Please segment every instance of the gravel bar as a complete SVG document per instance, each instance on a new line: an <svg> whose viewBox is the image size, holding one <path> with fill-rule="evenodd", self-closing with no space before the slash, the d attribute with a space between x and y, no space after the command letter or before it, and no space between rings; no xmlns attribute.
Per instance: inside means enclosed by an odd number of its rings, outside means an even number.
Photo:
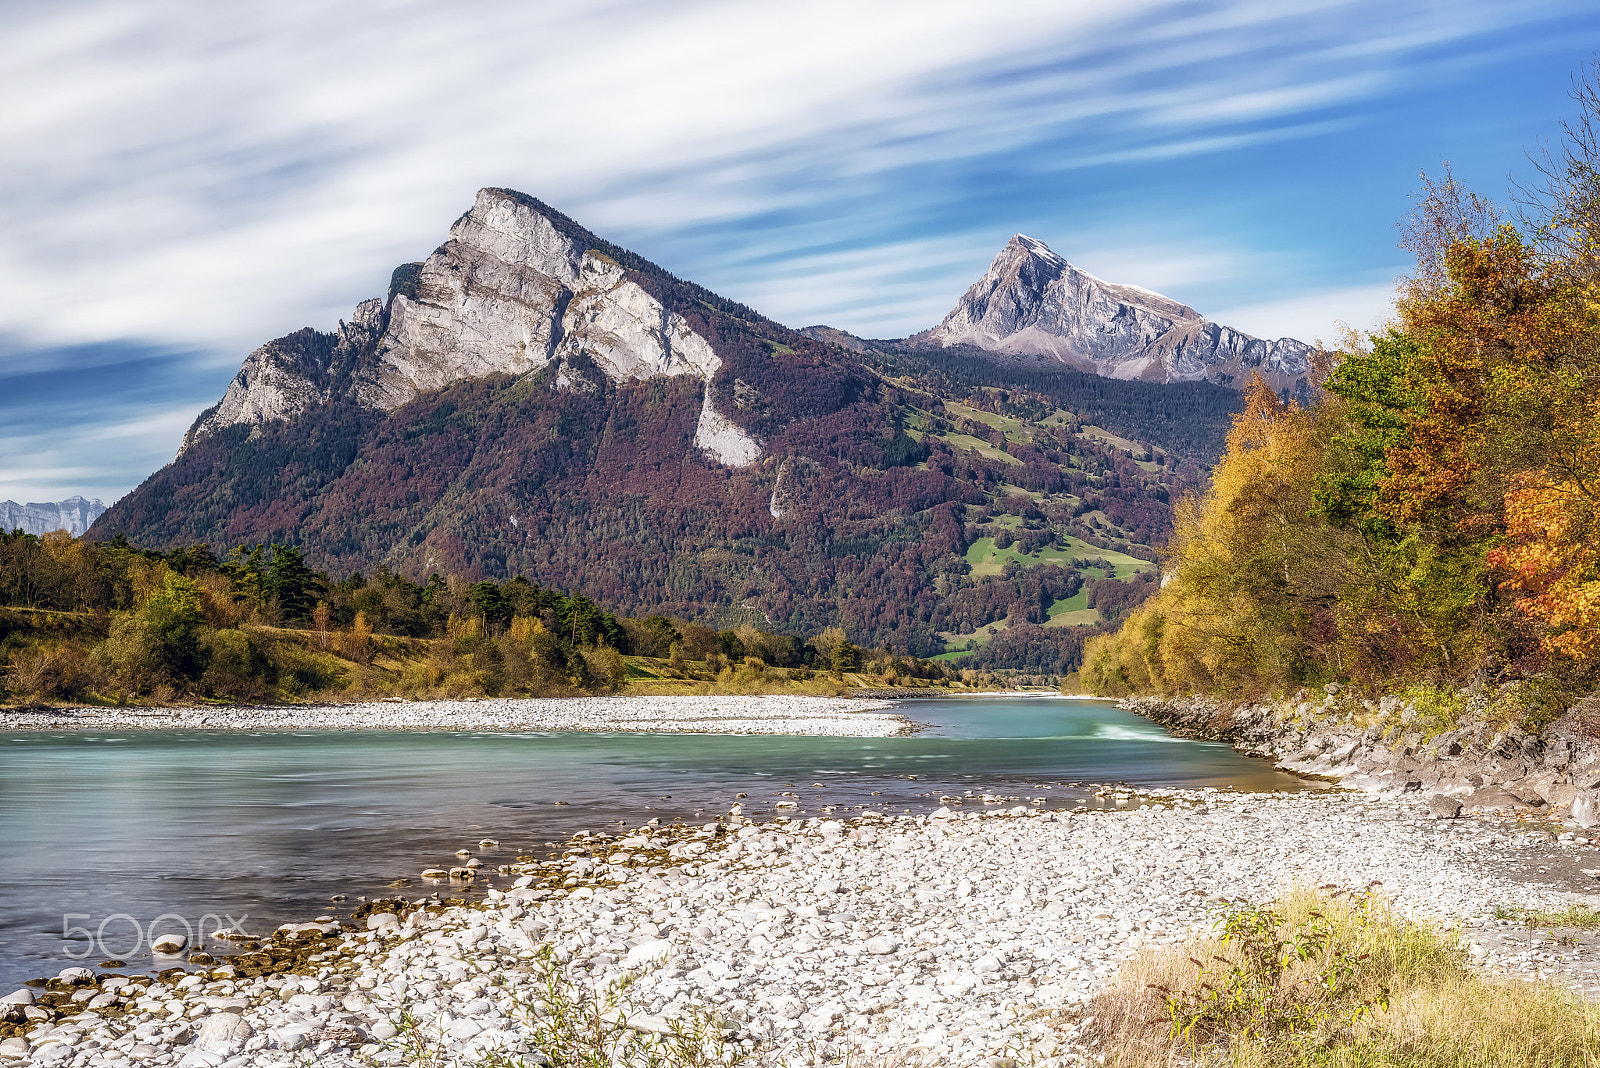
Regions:
<svg viewBox="0 0 1600 1068"><path fill-rule="evenodd" d="M100 977L71 968L51 984L78 1000L0 1045L0 1057L75 1068L132 1063L207 1068L387 1065L538 1064L539 960L552 953L579 987L594 989L630 970L642 971L619 1018L646 1035L710 1011L756 1065L1029 1063L1048 1068L1088 1065L1074 1013L1141 945L1171 943L1211 924L1221 901L1264 902L1296 884L1375 888L1407 914L1461 927L1476 958L1493 971L1575 980L1554 943L1536 952L1500 941L1496 907L1543 909L1595 898L1517 871L1554 864L1553 851L1592 871L1599 855L1586 835L1542 833L1532 855L1529 832L1486 819L1433 820L1415 799L1381 799L1341 792L1249 794L1201 790L1123 796L1124 810L1045 811L1029 806L896 817L868 813L851 822L820 818L752 824L733 814L701 827L645 827L613 837L579 835L563 857L501 865L485 842L480 874L435 883L433 893L281 930L277 939L310 938L323 950L292 975L220 971L154 980ZM478 904L438 907L464 879L495 884Z"/></svg>
<svg viewBox="0 0 1600 1068"><path fill-rule="evenodd" d="M864 737L885 737L914 732L915 726L883 700L792 696L626 696L534 699L489 699L291 706L134 708L89 707L6 711L0 730L59 729L357 730L616 731Z"/></svg>

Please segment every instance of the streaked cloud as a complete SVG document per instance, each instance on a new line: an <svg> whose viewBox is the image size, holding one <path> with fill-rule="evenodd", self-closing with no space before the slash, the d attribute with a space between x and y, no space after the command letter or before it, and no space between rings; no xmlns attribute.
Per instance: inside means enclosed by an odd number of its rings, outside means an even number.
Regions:
<svg viewBox="0 0 1600 1068"><path fill-rule="evenodd" d="M1517 4L1356 0L946 3L815 0L778 5L715 0L444 4L404 0L332 5L303 0L205 5L186 0L72 0L10 9L0 60L0 374L73 364L103 341L160 349L174 369L173 412L211 404L237 361L260 342L306 325L330 327L360 299L381 293L393 265L426 256L480 185L511 185L544 198L610 238L794 325L823 321L875 337L931 326L1013 231L1031 232L1097 273L1165 291L1220 319L1230 306L1266 325L1314 322L1321 301L1369 297L1371 271L1393 262L1389 236L1353 242L1350 220L1380 230L1395 213L1389 204L1350 206L1352 182L1382 179L1398 198L1424 143L1400 138L1398 110L1460 90L1497 64L1562 65L1600 41L1600 15L1571 0ZM180 419L115 412L122 399L102 393L99 404L55 402L101 425L139 425L170 456ZM18 458L20 428L0 426L5 471L91 471L90 460L39 466ZM1515 137L1505 89L1471 98ZM1299 183L1313 211L1281 194ZM1450 129L1431 114L1423 133Z"/></svg>

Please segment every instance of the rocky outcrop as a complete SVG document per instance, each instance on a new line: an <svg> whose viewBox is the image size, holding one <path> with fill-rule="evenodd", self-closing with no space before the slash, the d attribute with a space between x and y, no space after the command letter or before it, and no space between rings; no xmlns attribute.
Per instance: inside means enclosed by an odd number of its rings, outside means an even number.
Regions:
<svg viewBox="0 0 1600 1068"><path fill-rule="evenodd" d="M80 496L73 496L59 502L31 502L23 504L7 500L0 503L0 529L11 531L19 529L34 535L42 535L63 529L75 537L84 533L107 508L99 499L86 500Z"/></svg>
<svg viewBox="0 0 1600 1068"><path fill-rule="evenodd" d="M613 381L687 375L704 381L703 409L694 444L722 464L738 467L754 463L762 454L761 442L716 408L714 380L723 360L682 315L665 307L628 268L592 245L598 240L534 199L505 190L483 189L472 208L452 226L449 239L424 261L398 270L387 302L374 299L360 303L351 322L330 335L307 329L269 343L248 356L220 403L202 415L185 437L183 449L223 427L295 419L315 404L348 397L367 407L390 412L422 394L462 380L500 373L529 376L553 365L555 389L598 390L592 370Z"/></svg>
<svg viewBox="0 0 1600 1068"><path fill-rule="evenodd" d="M1007 359L1027 361L1051 360L1107 377L1165 382L1205 380L1240 389L1258 372L1276 389L1305 394L1313 347L1293 339L1263 340L1205 319L1194 309L1142 287L1106 282L1074 266L1037 240L1018 233L937 327L906 339L909 344L927 346L971 345Z"/></svg>
<svg viewBox="0 0 1600 1068"><path fill-rule="evenodd" d="M1271 758L1289 771L1333 779L1345 786L1379 793L1432 795L1436 816L1461 812L1512 812L1568 818L1584 827L1600 825L1600 739L1582 706L1572 709L1539 732L1528 732L1472 716L1473 700L1462 722L1444 729L1395 695L1376 702L1353 699L1334 687L1314 700L1305 690L1290 701L1230 704L1211 698L1130 698L1120 704L1181 736L1230 743L1240 750Z"/></svg>

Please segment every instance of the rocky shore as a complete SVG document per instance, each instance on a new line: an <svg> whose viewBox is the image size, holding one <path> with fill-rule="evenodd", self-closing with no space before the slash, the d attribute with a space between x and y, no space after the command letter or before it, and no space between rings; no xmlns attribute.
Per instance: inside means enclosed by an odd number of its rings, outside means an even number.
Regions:
<svg viewBox="0 0 1600 1068"><path fill-rule="evenodd" d="M459 701L393 701L336 705L141 708L91 707L5 711L0 717L0 730L61 729L349 730L612 731L884 737L915 731L915 725L891 710L887 701L876 697L837 698L780 696L643 696L540 699L479 699Z"/></svg>
<svg viewBox="0 0 1600 1068"><path fill-rule="evenodd" d="M1078 1008L1142 943L1180 940L1225 901L1264 901L1295 883L1377 889L1411 914L1462 925L1485 966L1594 986L1595 946L1550 943L1505 916L1581 901L1548 874L1558 867L1600 869L1600 853L1585 835L1538 832L1493 819L1434 820L1416 793L1383 799L1337 791L1247 795L1214 790L1118 794L1104 790L1110 809L1041 810L1030 798L948 798L930 815L749 823L733 813L714 823L576 836L559 857L478 866L456 857L457 877L421 897L330 907L329 915L264 936L225 963L203 959L153 978L68 969L43 987L24 988L0 1005L0 1063L159 1066L544 1064L552 1043L601 1041L618 1053L699 1049L702 1064L914 1063L1005 1066L1017 1059L1053 1068L1087 1063ZM490 885L482 901L457 903L467 880ZM603 993L626 974L637 978L609 1004Z"/></svg>
<svg viewBox="0 0 1600 1068"><path fill-rule="evenodd" d="M1464 813L1495 813L1563 820L1583 828L1600 826L1600 719L1582 704L1537 731L1520 730L1477 714L1483 703L1468 695L1460 722L1445 723L1413 701L1392 695L1377 702L1352 697L1333 684L1320 694L1304 691L1285 702L1231 703L1207 697L1126 699L1119 704L1181 736L1227 742L1244 751L1270 758L1287 770L1334 780L1347 787L1384 795L1419 795L1434 815L1449 818Z"/></svg>

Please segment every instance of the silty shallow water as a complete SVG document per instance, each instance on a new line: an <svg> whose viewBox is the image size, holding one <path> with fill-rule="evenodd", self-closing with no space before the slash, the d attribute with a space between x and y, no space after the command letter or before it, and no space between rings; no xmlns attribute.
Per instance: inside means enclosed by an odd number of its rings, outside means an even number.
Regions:
<svg viewBox="0 0 1600 1068"><path fill-rule="evenodd" d="M1228 786L1251 790L1296 790L1312 785L1221 746L1176 739L1105 702L1054 698L984 698L902 701L897 710L928 728L915 735L876 739L616 733L124 731L100 734L32 732L0 735L0 987L58 970L80 953L91 966L109 954L136 969L149 966L147 935L158 916L162 933L205 922L206 931L236 921L253 932L339 910L331 895L372 895L429 892L414 880L423 866L455 862L454 850L469 847L490 867L580 830L605 831L651 819L710 820L739 800L746 816L768 819L784 792L799 795L787 815L850 814L865 806L888 811L929 811L947 791L1052 797L1051 804L1076 803L1086 795L1062 784L1123 782L1144 787ZM478 849L484 837L500 841L499 849ZM387 885L399 877L414 881L398 891ZM67 926L92 933L64 940Z"/></svg>

